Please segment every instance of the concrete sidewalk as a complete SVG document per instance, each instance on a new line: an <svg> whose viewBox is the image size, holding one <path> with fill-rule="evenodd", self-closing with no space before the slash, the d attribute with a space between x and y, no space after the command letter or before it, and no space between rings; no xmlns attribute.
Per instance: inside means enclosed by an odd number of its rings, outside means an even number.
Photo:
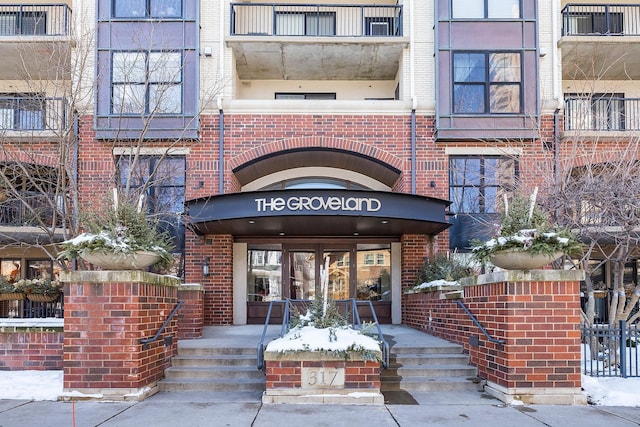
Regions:
<svg viewBox="0 0 640 427"><path fill-rule="evenodd" d="M565 427L640 426L640 409L631 407L527 405L509 406L481 392L454 392L448 393L412 392L413 404L393 405L262 405L259 400L251 401L244 395L222 394L199 392L195 393L159 393L141 402L107 402L85 401L69 402L0 400L0 427L22 427L26 426L55 427L75 426L80 427L102 426L115 427L169 426L194 427L199 426L276 427L295 426L314 427L319 426L348 427L369 426L480 426L503 427L554 426Z"/></svg>

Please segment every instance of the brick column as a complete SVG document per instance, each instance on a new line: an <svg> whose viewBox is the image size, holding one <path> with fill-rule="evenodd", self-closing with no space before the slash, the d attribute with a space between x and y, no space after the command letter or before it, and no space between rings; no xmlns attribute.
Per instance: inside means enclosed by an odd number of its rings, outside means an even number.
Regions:
<svg viewBox="0 0 640 427"><path fill-rule="evenodd" d="M139 340L153 337L176 306L179 280L142 271L75 271L62 274L61 281L65 282L65 302L63 382L65 392L78 392L111 400L140 400L156 392L156 381L164 378L164 373L177 349L177 316L172 320L156 341L143 345Z"/></svg>
<svg viewBox="0 0 640 427"><path fill-rule="evenodd" d="M204 287L199 284L181 284L178 288L178 299L184 303L179 312L178 335L178 340L201 338L203 335L203 315Z"/></svg>

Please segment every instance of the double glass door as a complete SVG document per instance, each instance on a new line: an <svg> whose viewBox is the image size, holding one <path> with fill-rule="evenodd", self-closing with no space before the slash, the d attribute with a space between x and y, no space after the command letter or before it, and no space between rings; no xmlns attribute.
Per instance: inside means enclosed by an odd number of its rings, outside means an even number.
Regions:
<svg viewBox="0 0 640 427"><path fill-rule="evenodd" d="M371 301L381 322L390 317L391 295L391 258L390 243L371 243L336 241L337 242L281 243L248 245L247 310L249 323L263 323L268 309L268 302L286 299L301 300L313 300L321 291L321 272L326 271L328 295L329 299L338 300L354 298L360 301ZM360 317L369 318L365 314Z"/></svg>
<svg viewBox="0 0 640 427"><path fill-rule="evenodd" d="M285 246L285 253L289 264L286 270L289 276L285 278L289 286L287 297L293 299L314 299L317 292L320 292L321 284L321 271L327 271L328 283L328 295L330 299L337 300L350 298L351 292L351 266L352 252L350 247L329 246L321 245L299 247L291 246Z"/></svg>

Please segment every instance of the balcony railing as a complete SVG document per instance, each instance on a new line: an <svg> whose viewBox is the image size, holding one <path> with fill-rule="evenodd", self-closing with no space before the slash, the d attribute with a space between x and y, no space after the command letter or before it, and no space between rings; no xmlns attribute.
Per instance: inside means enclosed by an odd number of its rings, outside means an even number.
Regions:
<svg viewBox="0 0 640 427"><path fill-rule="evenodd" d="M71 19L71 10L67 5L59 4L15 4L11 5L0 5L0 37L5 36L36 36L40 37L53 36L65 36L69 34L69 26Z"/></svg>
<svg viewBox="0 0 640 427"><path fill-rule="evenodd" d="M0 226L33 226L38 227L43 225L51 227L54 221L54 210L50 195L33 192L25 191L16 196L0 202ZM61 222L58 214L57 225L60 226Z"/></svg>
<svg viewBox="0 0 640 427"><path fill-rule="evenodd" d="M580 130L587 131L640 131L640 98L630 98L599 96L592 97L567 97L565 101L565 130L576 131Z"/></svg>
<svg viewBox="0 0 640 427"><path fill-rule="evenodd" d="M48 98L30 95L24 96L8 96L0 97L0 133L4 131L55 131L63 129L66 125L66 103L64 98Z"/></svg>
<svg viewBox="0 0 640 427"><path fill-rule="evenodd" d="M580 4L567 4L562 11L563 17L563 36L576 36L598 35L603 36L622 35L631 36L640 35L640 4L632 5L606 4L608 5Z"/></svg>
<svg viewBox="0 0 640 427"><path fill-rule="evenodd" d="M296 36L319 37L402 37L402 6L366 5L272 4L261 4L231 3L231 35L252 36Z"/></svg>

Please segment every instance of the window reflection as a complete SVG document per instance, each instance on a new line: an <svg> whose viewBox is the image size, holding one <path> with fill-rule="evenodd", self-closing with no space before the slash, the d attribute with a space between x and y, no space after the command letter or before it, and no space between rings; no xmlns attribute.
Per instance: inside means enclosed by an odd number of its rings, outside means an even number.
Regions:
<svg viewBox="0 0 640 427"><path fill-rule="evenodd" d="M389 244L359 244L357 252L357 293L356 298L359 300L382 301L391 301L391 253Z"/></svg>
<svg viewBox="0 0 640 427"><path fill-rule="evenodd" d="M248 266L247 289L247 301L272 301L281 299L282 265L282 253L280 249L254 247L248 250Z"/></svg>

